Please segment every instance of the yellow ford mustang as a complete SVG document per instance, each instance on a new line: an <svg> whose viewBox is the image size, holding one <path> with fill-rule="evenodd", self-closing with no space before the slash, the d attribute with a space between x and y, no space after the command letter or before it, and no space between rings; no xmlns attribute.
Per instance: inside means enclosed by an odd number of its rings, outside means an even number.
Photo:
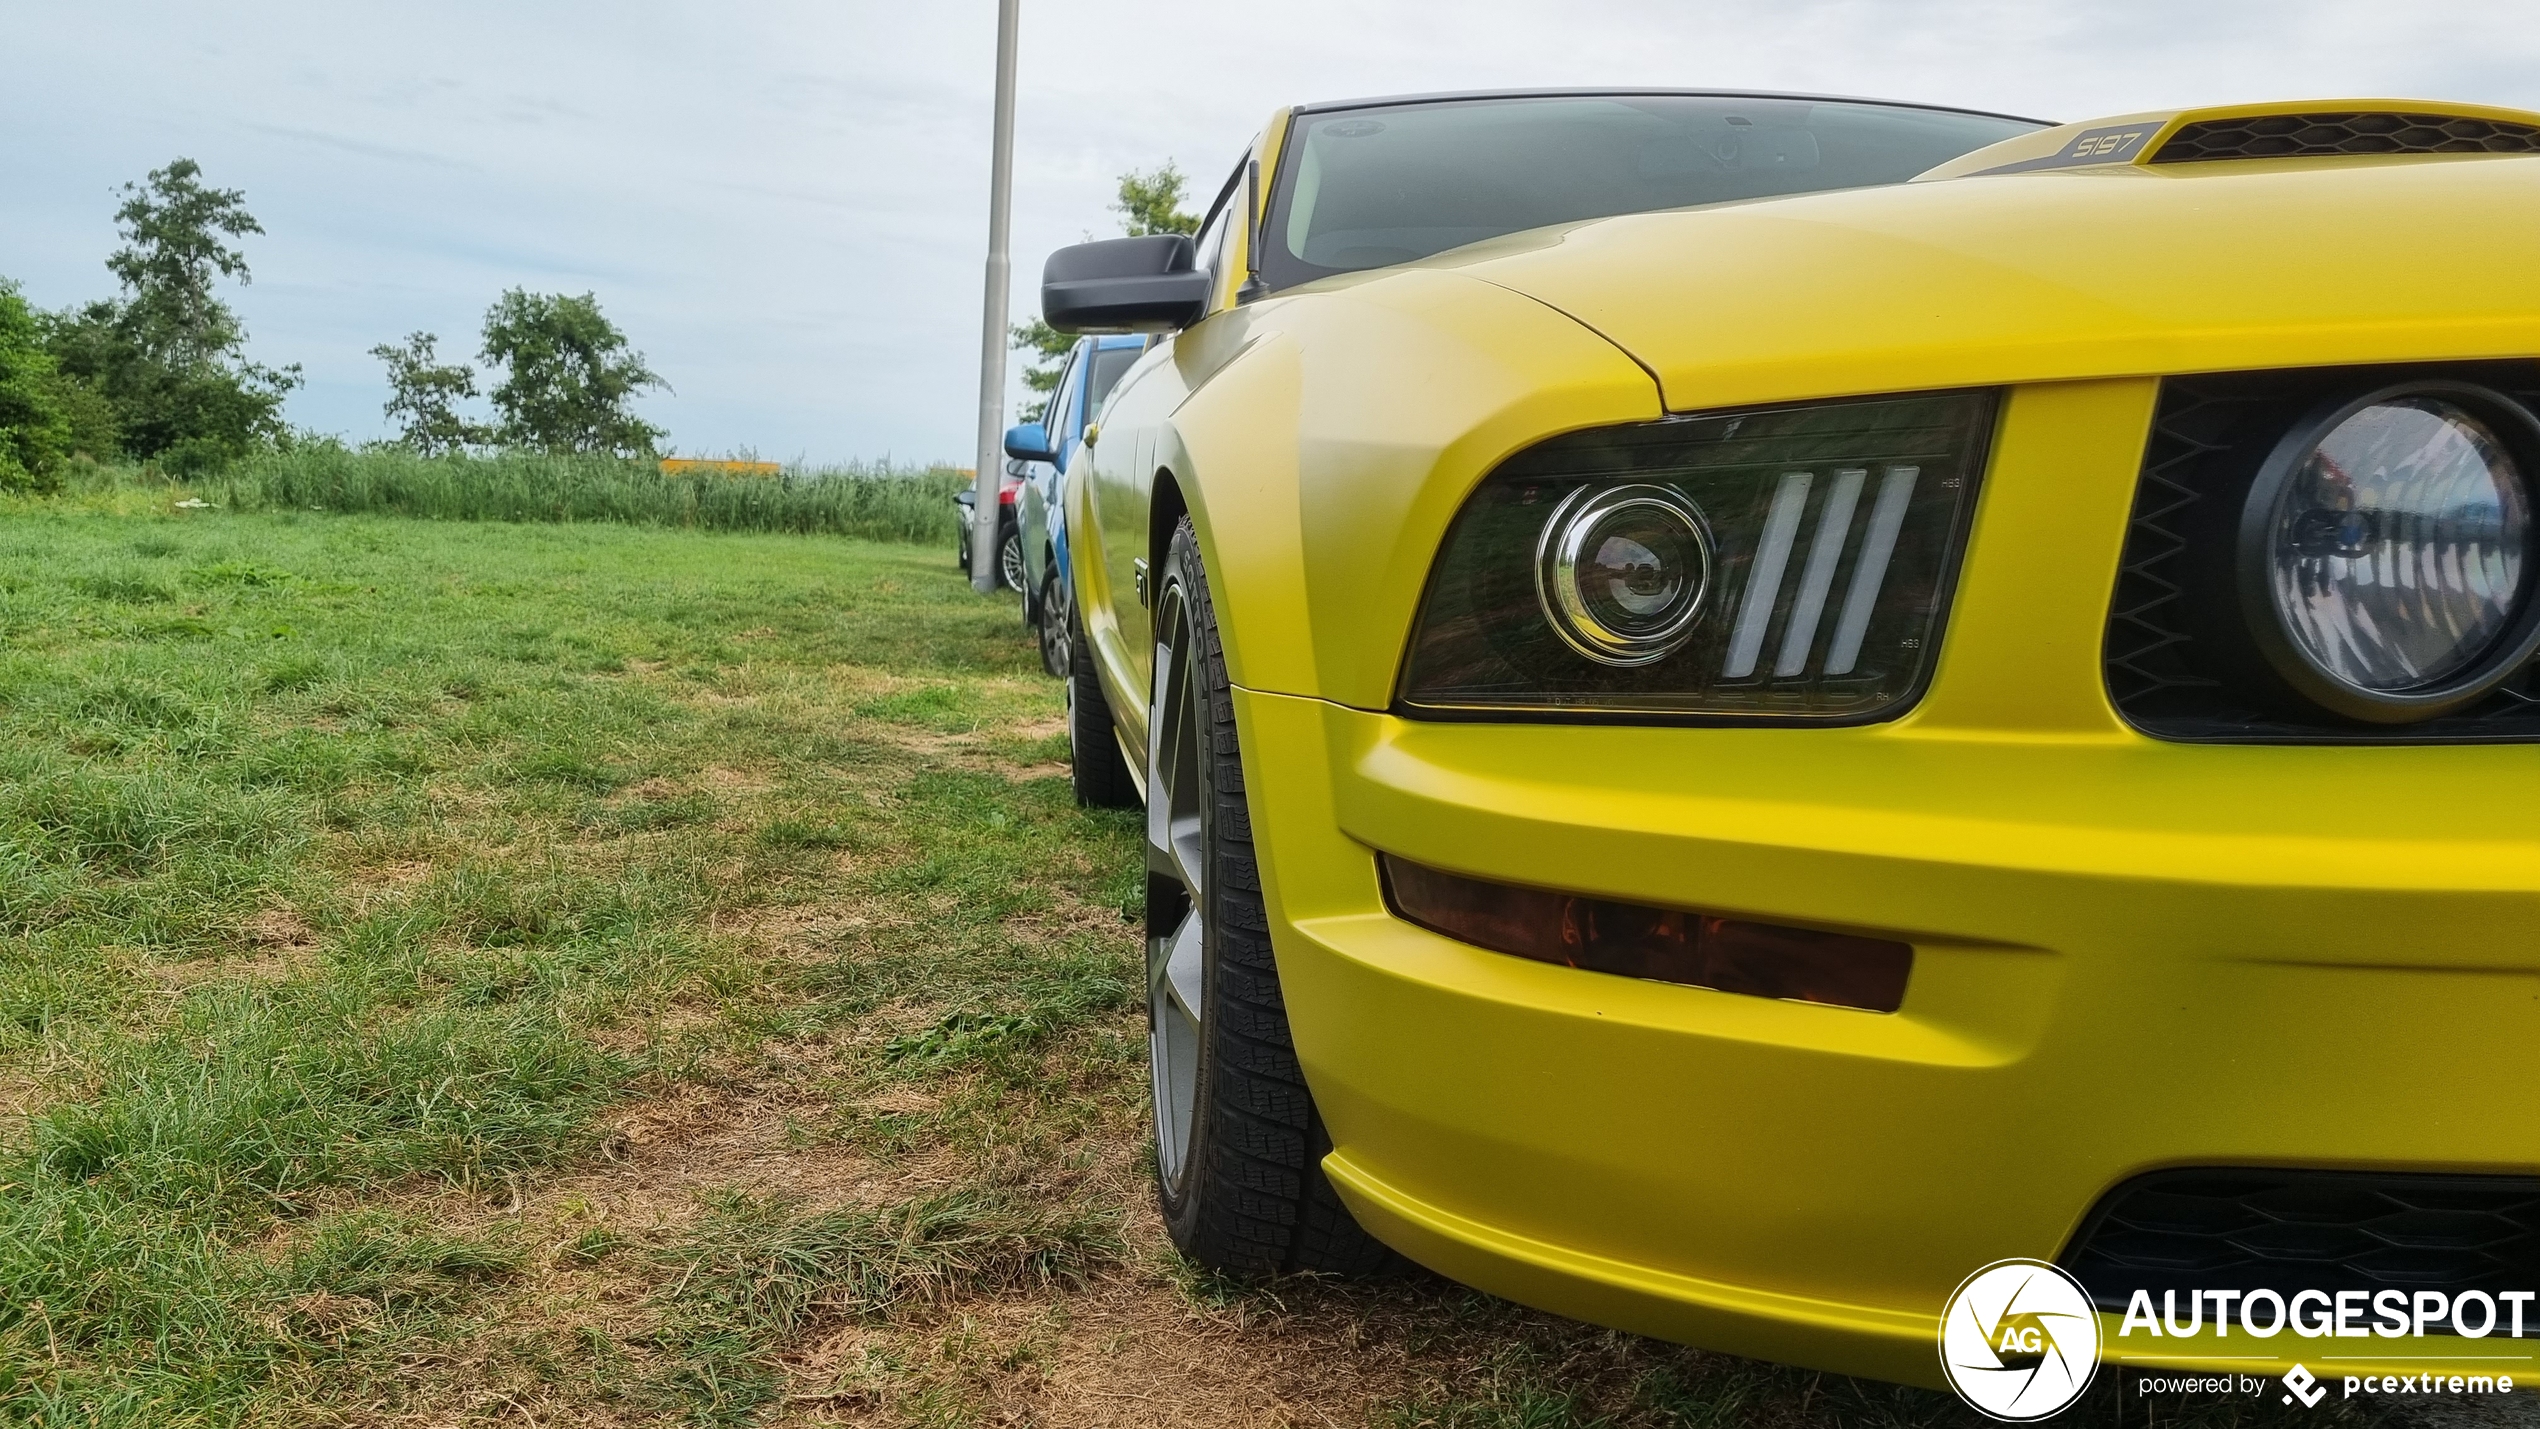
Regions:
<svg viewBox="0 0 2540 1429"><path fill-rule="evenodd" d="M1953 1286L2009 1256L2057 1263L2087 1287L2110 1356L2398 1359L2472 1342L2475 1300L2539 1333L2540 1155L2529 1055L2540 1042L2540 564L2531 559L2540 432L2540 115L2408 101L2249 106L2061 125L1929 108L1742 94L1600 92L1438 96L1283 110L1229 178L1200 236L1093 243L1051 257L1043 311L1058 328L1159 334L1111 395L1067 483L1079 620L1068 692L1079 797L1147 808L1152 1057L1161 1207L1180 1247L1222 1268L1347 1270L1401 1254L1516 1301L1718 1349L1904 1381L1940 1383L1934 1336ZM2218 1286L2378 1307L2395 1287L2427 1339L2271 1337L2188 1343L2175 1329ZM2120 1320L2139 1290L2171 1315L2167 1338Z"/></svg>

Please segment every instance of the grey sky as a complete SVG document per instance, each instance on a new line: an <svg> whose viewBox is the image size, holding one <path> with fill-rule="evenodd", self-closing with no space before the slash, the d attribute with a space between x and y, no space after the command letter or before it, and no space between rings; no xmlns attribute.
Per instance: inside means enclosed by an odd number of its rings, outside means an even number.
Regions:
<svg viewBox="0 0 2540 1429"><path fill-rule="evenodd" d="M595 292L677 390L647 404L681 449L829 459L962 457L973 414L993 0L727 0L722 5L441 0L425 6L247 0L216 6L119 0L0 0L0 42L16 81L0 89L0 270L46 307L108 293L114 186L182 153L246 194L269 234L247 244L257 282L237 297L261 361L303 363L311 381L288 410L296 425L376 436L384 391L369 346L423 328L472 355L482 312L503 287ZM1270 109L1288 101L1487 85L1650 83L1809 90L1945 102L2064 119L2183 103L2338 95L2434 96L2540 108L2540 9L2510 0L2139 0L2126 6L2049 0L1613 0L1205 4L1144 0L1024 0L1014 311L1029 316L1040 259L1054 245L1114 230L1106 205L1117 173L1172 157L1207 191Z"/></svg>

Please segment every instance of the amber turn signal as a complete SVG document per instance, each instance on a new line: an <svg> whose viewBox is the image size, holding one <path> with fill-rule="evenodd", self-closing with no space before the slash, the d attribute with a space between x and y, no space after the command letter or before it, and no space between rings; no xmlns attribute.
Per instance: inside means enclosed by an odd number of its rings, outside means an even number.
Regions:
<svg viewBox="0 0 2540 1429"><path fill-rule="evenodd" d="M1900 1008L1914 955L1910 944L1655 907L1478 880L1434 870L1387 854L1379 858L1389 899L1397 915L1424 928L1489 950L1591 971L1662 981L1734 993L1891 1013Z"/></svg>

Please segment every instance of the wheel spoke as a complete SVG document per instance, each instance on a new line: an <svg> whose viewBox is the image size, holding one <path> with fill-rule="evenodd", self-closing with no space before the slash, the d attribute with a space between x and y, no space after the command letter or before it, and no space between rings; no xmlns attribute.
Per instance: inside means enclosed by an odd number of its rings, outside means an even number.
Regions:
<svg viewBox="0 0 2540 1429"><path fill-rule="evenodd" d="M1185 916L1176 932L1155 959L1151 975L1156 996L1167 1003L1195 1028L1201 1023L1202 959L1202 932L1199 914L1194 910Z"/></svg>
<svg viewBox="0 0 2540 1429"><path fill-rule="evenodd" d="M1206 887L1199 766L1203 757L1197 688L1192 676L1187 610L1178 599L1167 598L1159 617L1149 735L1148 863L1150 871L1176 879L1196 902Z"/></svg>

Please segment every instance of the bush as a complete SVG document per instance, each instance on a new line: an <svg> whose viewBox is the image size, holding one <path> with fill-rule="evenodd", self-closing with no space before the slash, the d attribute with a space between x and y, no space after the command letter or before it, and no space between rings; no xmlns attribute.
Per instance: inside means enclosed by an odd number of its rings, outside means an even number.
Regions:
<svg viewBox="0 0 2540 1429"><path fill-rule="evenodd" d="M43 349L36 317L12 283L0 279L0 490L56 490L59 485L59 463L71 448L72 426L61 401L62 380L51 357Z"/></svg>

